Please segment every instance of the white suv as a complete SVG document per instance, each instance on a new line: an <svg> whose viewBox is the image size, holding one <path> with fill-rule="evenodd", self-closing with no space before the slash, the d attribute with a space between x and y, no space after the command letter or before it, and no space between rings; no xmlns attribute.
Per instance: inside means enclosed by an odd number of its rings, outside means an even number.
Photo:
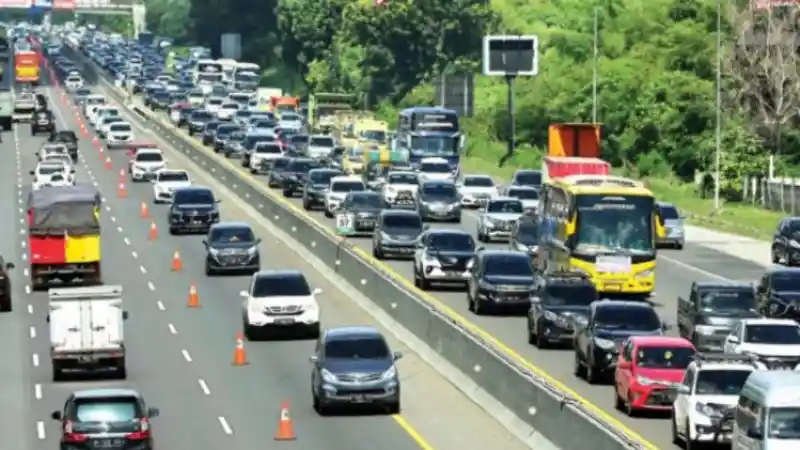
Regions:
<svg viewBox="0 0 800 450"><path fill-rule="evenodd" d="M177 189L191 186L192 183L188 173L184 170L176 170L164 169L157 172L153 181L153 200L155 204L171 201L174 193Z"/></svg>
<svg viewBox="0 0 800 450"><path fill-rule="evenodd" d="M300 333L313 339L318 339L320 331L320 309L316 296L323 292L318 288L311 290L303 273L292 270L263 270L254 274L248 290L239 292L245 299L243 306L243 327L245 335L251 341L269 337L272 333L287 332Z"/></svg>

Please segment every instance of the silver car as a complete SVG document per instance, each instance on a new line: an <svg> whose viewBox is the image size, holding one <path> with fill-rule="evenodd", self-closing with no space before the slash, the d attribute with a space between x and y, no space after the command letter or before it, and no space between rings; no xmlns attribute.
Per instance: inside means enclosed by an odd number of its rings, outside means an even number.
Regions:
<svg viewBox="0 0 800 450"><path fill-rule="evenodd" d="M659 216L663 222L665 230L665 236L657 240L658 247L671 247L679 250L683 249L685 242L685 237L684 220L675 206L671 203L657 202L657 207Z"/></svg>
<svg viewBox="0 0 800 450"><path fill-rule="evenodd" d="M522 203L524 212L538 212L539 204L539 189L528 186L509 186L506 191L506 196L519 199Z"/></svg>
<svg viewBox="0 0 800 450"><path fill-rule="evenodd" d="M461 205L456 186L453 181L436 180L434 181L421 181L416 194L417 210L424 221L447 221L457 223L461 223Z"/></svg>
<svg viewBox="0 0 800 450"><path fill-rule="evenodd" d="M501 197L489 200L485 207L481 212L478 222L477 235L479 241L484 242L489 242L493 240L509 240L514 226L523 214L523 205L520 199L508 197Z"/></svg>

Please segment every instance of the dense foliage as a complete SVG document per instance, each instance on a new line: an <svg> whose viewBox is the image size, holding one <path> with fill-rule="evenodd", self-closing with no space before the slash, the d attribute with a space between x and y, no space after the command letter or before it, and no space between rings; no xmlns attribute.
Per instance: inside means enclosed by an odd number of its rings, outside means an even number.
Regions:
<svg viewBox="0 0 800 450"><path fill-rule="evenodd" d="M512 164L535 165L546 142L547 125L554 122L592 121L593 39L593 4L584 0L493 0L490 5L484 0L388 0L385 6L375 6L371 0L148 0L150 30L217 48L221 32L241 32L245 56L282 75L269 80L287 87L293 73L303 80L290 86L295 90L356 91L362 93L366 102L390 119L399 106L432 103L432 89L427 83L444 70L479 71L481 37L486 33L537 34L541 41L541 72L538 77L519 79L516 88L519 149ZM608 159L647 175L675 175L687 181L713 165L715 144L716 0L596 0L598 23L598 120L604 124L605 152ZM800 155L793 130L794 117L781 118L779 130L771 108L755 108L753 101L771 102L773 95L759 95L765 88L742 79L743 71L729 63L742 40L742 28L759 22L758 12L743 17L747 8L723 12L724 106L721 131L722 160L726 192L736 192L742 175L764 172L768 151L778 149L792 159ZM506 128L506 89L501 80L477 76L476 116L467 120L471 156L495 163L505 150ZM788 97L782 104L797 110L797 99ZM763 67L763 61L749 61L752 67ZM767 74L749 74L762 80Z"/></svg>

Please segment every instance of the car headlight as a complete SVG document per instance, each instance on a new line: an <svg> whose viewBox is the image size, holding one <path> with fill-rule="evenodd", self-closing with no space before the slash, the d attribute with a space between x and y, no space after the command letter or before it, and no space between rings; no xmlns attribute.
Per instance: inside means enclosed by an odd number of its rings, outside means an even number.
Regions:
<svg viewBox="0 0 800 450"><path fill-rule="evenodd" d="M337 377L326 369L321 369L320 373L324 382L333 383L337 382Z"/></svg>
<svg viewBox="0 0 800 450"><path fill-rule="evenodd" d="M716 330L713 326L705 325L696 325L694 329L694 333L706 336L712 335L714 334Z"/></svg>
<svg viewBox="0 0 800 450"><path fill-rule="evenodd" d="M646 270L636 274L635 278L647 278L653 275L654 272L651 270Z"/></svg>
<svg viewBox="0 0 800 450"><path fill-rule="evenodd" d="M393 379L397 377L397 372L396 367L393 365L388 369L381 375L381 379L384 380L389 380Z"/></svg>
<svg viewBox="0 0 800 450"><path fill-rule="evenodd" d="M440 267L441 265L439 260L435 258L430 256L426 256L424 262L425 265L429 267Z"/></svg>
<svg viewBox="0 0 800 450"><path fill-rule="evenodd" d="M484 280L481 280L479 283L479 287L486 289L491 289L495 286L493 284L488 282Z"/></svg>
<svg viewBox="0 0 800 450"><path fill-rule="evenodd" d="M611 350L615 348L616 347L616 343L612 340L601 338L597 338L597 336L594 340L595 345L600 348L604 350Z"/></svg>
<svg viewBox="0 0 800 450"><path fill-rule="evenodd" d="M483 220L486 226L493 226L495 225L495 221L490 217L489 216L485 216L484 215Z"/></svg>
<svg viewBox="0 0 800 450"><path fill-rule="evenodd" d="M209 254L214 257L216 257L220 254L219 250L216 249L212 247L209 247L208 250Z"/></svg>
<svg viewBox="0 0 800 450"><path fill-rule="evenodd" d="M559 320L559 315L556 314L551 311L544 310L544 318L547 320L554 322Z"/></svg>
<svg viewBox="0 0 800 450"><path fill-rule="evenodd" d="M247 253L251 256L255 255L258 251L258 250L257 246L253 246L248 249L247 248Z"/></svg>
<svg viewBox="0 0 800 450"><path fill-rule="evenodd" d="M303 310L309 312L313 312L318 310L319 308L317 304L315 303L310 303L303 306Z"/></svg>
<svg viewBox="0 0 800 450"><path fill-rule="evenodd" d="M704 403L695 403L695 409L698 413L708 417L716 417L721 415L720 411Z"/></svg>
<svg viewBox="0 0 800 450"><path fill-rule="evenodd" d="M659 384L659 382L645 377L639 376L637 376L636 379L637 383L643 386L648 386L656 384Z"/></svg>
<svg viewBox="0 0 800 450"><path fill-rule="evenodd" d="M795 240L790 240L789 243L792 248L800 248L800 242L799 242Z"/></svg>

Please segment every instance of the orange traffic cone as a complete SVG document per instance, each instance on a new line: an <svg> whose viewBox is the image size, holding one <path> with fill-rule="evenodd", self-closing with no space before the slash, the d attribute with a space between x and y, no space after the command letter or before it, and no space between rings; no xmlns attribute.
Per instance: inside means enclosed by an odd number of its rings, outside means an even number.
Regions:
<svg viewBox="0 0 800 450"><path fill-rule="evenodd" d="M182 260L180 256L179 250L175 250L173 254L171 269L173 272L177 272L182 271L183 267Z"/></svg>
<svg viewBox="0 0 800 450"><path fill-rule="evenodd" d="M111 170L112 168L112 162L110 158L111 157L106 157L104 166L106 170Z"/></svg>
<svg viewBox="0 0 800 450"><path fill-rule="evenodd" d="M149 231L148 239L151 241L155 241L157 239L158 235L157 227L155 221L153 221L150 226Z"/></svg>
<svg viewBox="0 0 800 450"><path fill-rule="evenodd" d="M142 200L140 207L140 218L149 218L149 212L147 202L143 201Z"/></svg>
<svg viewBox="0 0 800 450"><path fill-rule="evenodd" d="M244 344L244 338L241 332L238 332L236 338L236 345L234 353L233 362L233 366L243 366L248 364L245 351Z"/></svg>
<svg viewBox="0 0 800 450"><path fill-rule="evenodd" d="M122 181L126 179L126 174L124 168L121 168L119 172L119 179Z"/></svg>
<svg viewBox="0 0 800 450"><path fill-rule="evenodd" d="M125 182L124 180L121 180L118 184L117 194L118 198L122 199L127 198L127 191L126 187Z"/></svg>
<svg viewBox="0 0 800 450"><path fill-rule="evenodd" d="M285 441L296 440L293 424L289 412L289 405L288 401L284 401L281 406L280 411L280 417L277 430L274 439L277 441Z"/></svg>
<svg viewBox="0 0 800 450"><path fill-rule="evenodd" d="M100 142L96 136L95 135L92 139L92 145L95 147L99 147Z"/></svg>
<svg viewBox="0 0 800 450"><path fill-rule="evenodd" d="M197 291L196 284L192 282L189 288L187 303L187 307L192 308L199 308L200 306L199 300L199 296Z"/></svg>

